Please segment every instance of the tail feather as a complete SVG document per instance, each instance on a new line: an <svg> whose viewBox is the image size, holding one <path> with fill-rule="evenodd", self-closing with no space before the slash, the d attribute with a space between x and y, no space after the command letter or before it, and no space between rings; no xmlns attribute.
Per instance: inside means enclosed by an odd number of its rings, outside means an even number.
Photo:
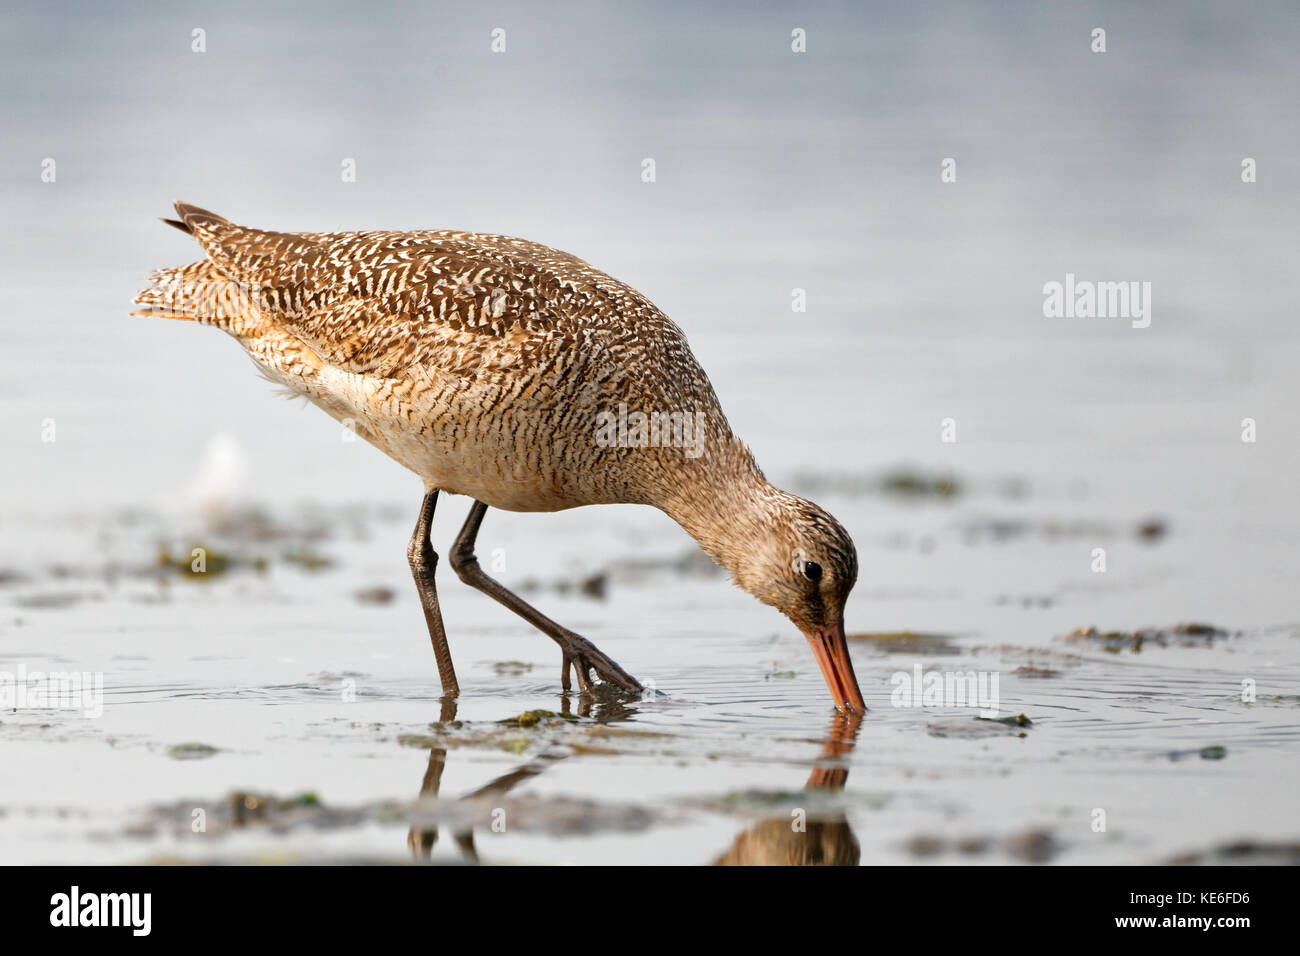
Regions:
<svg viewBox="0 0 1300 956"><path fill-rule="evenodd" d="M131 312L133 316L170 318L212 324L238 335L246 332L256 313L251 289L238 281L238 274L225 267L229 264L221 253L223 242L243 232L239 227L215 213L177 200L173 205L180 219L163 218L163 222L195 238L210 258L190 265L157 271L151 277L151 285L136 297L134 304L142 307Z"/></svg>
<svg viewBox="0 0 1300 956"><path fill-rule="evenodd" d="M143 307L130 313L134 316L189 320L230 329L233 321L249 314L246 290L223 275L209 259L185 266L159 270L151 275L151 285L136 296L133 304Z"/></svg>
<svg viewBox="0 0 1300 956"><path fill-rule="evenodd" d="M230 221L214 213L196 206L178 200L173 203L175 210L187 232L200 238L216 235L224 227L229 227L233 225Z"/></svg>

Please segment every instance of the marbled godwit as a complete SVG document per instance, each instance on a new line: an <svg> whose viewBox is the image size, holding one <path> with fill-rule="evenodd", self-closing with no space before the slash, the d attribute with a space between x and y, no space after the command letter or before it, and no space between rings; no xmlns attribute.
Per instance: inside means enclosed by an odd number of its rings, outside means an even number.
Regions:
<svg viewBox="0 0 1300 956"><path fill-rule="evenodd" d="M155 273L135 312L216 325L237 339L269 379L310 400L424 480L425 496L407 554L425 615L446 697L459 693L434 583L435 564L429 532L440 490L475 499L449 558L460 579L489 595L556 641L562 652L562 688L569 690L571 666L584 692L597 676L629 692L642 686L591 643L542 614L484 573L475 556L475 540L487 507L516 511L553 511L604 502L655 505L677 521L742 588L786 615L807 637L839 710L865 711L844 636L843 610L857 573L856 551L846 530L819 506L772 486L728 425L709 380L695 360L680 329L641 294L567 253L517 238L454 231L287 233L241 227L203 209L177 202L178 220L163 220L197 239L208 259Z"/></svg>

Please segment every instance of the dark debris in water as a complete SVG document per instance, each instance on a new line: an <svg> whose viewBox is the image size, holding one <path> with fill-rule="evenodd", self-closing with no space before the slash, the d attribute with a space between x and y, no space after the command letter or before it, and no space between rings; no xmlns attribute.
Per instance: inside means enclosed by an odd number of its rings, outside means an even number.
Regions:
<svg viewBox="0 0 1300 956"><path fill-rule="evenodd" d="M1032 728L1032 722L1023 714L1001 718L985 718L977 716L973 718L942 718L927 723L926 728L928 736L939 738L966 739L978 739L1003 736L1026 737L1025 728Z"/></svg>
<svg viewBox="0 0 1300 956"><path fill-rule="evenodd" d="M582 595L597 600L605 600L608 594L609 577L607 573L601 572L581 579L577 583L576 590ZM567 589L561 586L560 593L567 593Z"/></svg>
<svg viewBox="0 0 1300 956"><path fill-rule="evenodd" d="M1300 842L1240 840L1204 850L1186 852L1175 856L1167 861L1171 865L1181 866L1192 865L1283 865L1300 866Z"/></svg>
<svg viewBox="0 0 1300 956"><path fill-rule="evenodd" d="M1161 518L1153 517L1141 521L1136 528L1136 534L1139 540L1149 543L1155 543L1164 537L1168 532L1168 524Z"/></svg>
<svg viewBox="0 0 1300 956"><path fill-rule="evenodd" d="M536 710L487 724L455 721L430 725L428 732L398 734L396 741L399 746L429 750L448 750L462 748L492 748L516 755L530 750L547 750L555 746L572 748L583 746L585 738L594 736L597 725L583 722L576 716L545 710ZM574 731L580 731L580 737L575 739Z"/></svg>
<svg viewBox="0 0 1300 956"><path fill-rule="evenodd" d="M515 660L493 663L492 668L496 674L502 676L521 676L531 671L534 666L533 664Z"/></svg>
<svg viewBox="0 0 1300 956"><path fill-rule="evenodd" d="M560 578L544 584L533 578L526 578L516 589L523 593L535 593L545 589L564 595L574 594L603 602L608 596L610 576L606 570L575 579L571 578Z"/></svg>
<svg viewBox="0 0 1300 956"><path fill-rule="evenodd" d="M1168 757L1172 761L1198 757L1204 760L1222 760L1226 758L1228 751L1226 747L1221 745L1211 745L1196 749L1172 751L1168 753Z"/></svg>
<svg viewBox="0 0 1300 956"><path fill-rule="evenodd" d="M174 553L166 546L160 547L156 561L156 571L195 581L216 579L232 572L249 572L263 574L271 567L272 559L263 554L241 553L221 550L197 544ZM317 572L332 568L334 560L306 544L282 551L278 557L282 563L310 572ZM384 603L392 597L391 589L375 588L357 592L356 597L364 603ZM386 599L381 594L386 591L390 594Z"/></svg>
<svg viewBox="0 0 1300 956"><path fill-rule="evenodd" d="M317 794L309 792L285 799L273 795L248 791L235 791L223 798L184 801L150 808L127 827L127 834L138 837L151 837L166 833L178 835L191 834L199 839L218 837L235 830L262 828L281 834L300 825L324 830L356 827L374 820L397 823L405 819L405 808L393 803L378 803L362 808L335 808L326 806ZM197 820L203 821L201 827L194 826Z"/></svg>
<svg viewBox="0 0 1300 956"><path fill-rule="evenodd" d="M687 804L693 808L712 812L751 818L780 817L787 831L790 827L791 811L796 809L802 812L808 821L842 819L850 799L843 791L810 788L801 790L777 790L749 789L732 791L719 795L688 799Z"/></svg>
<svg viewBox="0 0 1300 956"><path fill-rule="evenodd" d="M999 718L989 718L977 716L973 719L984 721L988 721L1005 725L1011 727L1032 727L1033 723L1025 714L1021 713L1016 715Z"/></svg>
<svg viewBox="0 0 1300 956"><path fill-rule="evenodd" d="M195 742L180 743L167 748L167 755L173 759L182 760L191 760L204 759L214 756L221 751L217 748L206 744Z"/></svg>
<svg viewBox="0 0 1300 956"><path fill-rule="evenodd" d="M333 560L316 549L306 545L300 546L283 552L281 558L285 563L297 566L306 571L315 572L327 569L333 566Z"/></svg>
<svg viewBox="0 0 1300 956"><path fill-rule="evenodd" d="M663 812L642 805L596 801L588 798L565 796L546 797L526 794L509 797L496 792L454 800L422 798L410 810L411 823L420 827L443 825L464 831L481 828L487 830L496 819L505 820L505 832L532 832L557 837L585 836L605 832L641 832L669 820Z"/></svg>
<svg viewBox="0 0 1300 956"><path fill-rule="evenodd" d="M547 710L539 709L525 712L517 716L498 721L498 723L517 727L534 727L545 721L559 720L575 722L579 719L571 714L562 714Z"/></svg>
<svg viewBox="0 0 1300 956"><path fill-rule="evenodd" d="M1211 647L1217 642L1233 636L1229 631L1204 623L1183 623L1167 629L1159 628L1146 628L1128 632L1122 631L1103 632L1092 626L1077 629L1065 635L1064 640L1074 642L1084 642L1110 653L1119 653L1123 651L1138 653L1145 647L1154 646L1162 648L1175 647Z"/></svg>
<svg viewBox="0 0 1300 956"><path fill-rule="evenodd" d="M951 475L931 475L909 470L899 470L886 475L880 480L879 488L884 494L909 498L933 498L946 499L953 498L960 494L961 488L957 480Z"/></svg>
<svg viewBox="0 0 1300 956"><path fill-rule="evenodd" d="M1022 518L980 517L966 521L963 526L963 541L969 545L977 545L986 541L1003 542L1033 535L1051 541L1064 539L1071 540L1102 540L1115 537L1116 531L1113 526L1104 522L1081 520L1066 521L1052 520L1031 520Z"/></svg>
<svg viewBox="0 0 1300 956"><path fill-rule="evenodd" d="M870 647L883 654L958 655L962 653L961 648L955 643L955 639L947 635L906 631L899 632L861 632L847 635L847 639Z"/></svg>
<svg viewBox="0 0 1300 956"><path fill-rule="evenodd" d="M1045 679L1054 678L1060 676L1061 671L1052 668L1040 667L1029 664L1018 666L1013 673L1017 676L1034 679Z"/></svg>
<svg viewBox="0 0 1300 956"><path fill-rule="evenodd" d="M881 474L860 474L852 473L830 474L822 472L800 472L793 476L792 486L802 494L834 494L849 497L862 497L870 495L881 495L916 500L929 498L942 500L955 498L964 491L961 483L953 474L928 472L910 467L900 467Z"/></svg>
<svg viewBox="0 0 1300 956"><path fill-rule="evenodd" d="M1022 595L1000 594L995 598L994 603L999 606L1017 605L1025 609L1046 609L1055 605L1058 599L1054 596L1042 594L1026 594Z"/></svg>
<svg viewBox="0 0 1300 956"><path fill-rule="evenodd" d="M999 850L1008 857L1021 862L1040 864L1049 862L1060 853L1063 847L1059 840L1048 830L1034 828L1000 838L981 835L973 835L949 838L931 834L920 834L907 841L906 847L913 856L925 858L938 856L947 853L955 853L967 857L983 856Z"/></svg>
<svg viewBox="0 0 1300 956"><path fill-rule="evenodd" d="M269 565L265 557L237 555L195 544L189 548L174 554L165 546L159 548L156 564L159 571L175 575L181 578L195 580L213 580L235 570L249 570L260 574L265 572Z"/></svg>
<svg viewBox="0 0 1300 956"><path fill-rule="evenodd" d="M980 517L967 521L963 526L963 537L967 544L979 544L985 541L1002 542L1024 537L1033 536L1048 540L1110 539L1125 536L1128 529L1104 521L1088 520L1033 520L1017 517ZM1132 533L1137 540L1146 544L1156 544L1169 534L1169 524L1163 519L1154 517L1145 519L1132 526Z"/></svg>
<svg viewBox="0 0 1300 956"><path fill-rule="evenodd" d="M307 792L288 799L280 799L276 797L242 792L234 792L229 795L226 802L230 823L235 827L246 826L255 822L264 822L274 816L289 814L303 808L318 808L323 806L320 798L313 792Z"/></svg>
<svg viewBox="0 0 1300 956"><path fill-rule="evenodd" d="M237 791L213 800L186 800L150 808L125 828L128 836L153 837L166 833L200 839L219 837L236 830L260 829L279 834L301 828L322 831L349 830L373 823L431 828L445 825L459 832L487 831L503 820L506 832L539 832L554 836L577 836L603 832L634 832L644 830L667 819L660 813L644 806L598 802L582 798L482 793L458 799L423 797L412 802L376 801L349 807L329 806L316 793L308 792L287 798L250 791ZM197 819L204 821L200 829L193 826Z"/></svg>
<svg viewBox="0 0 1300 956"><path fill-rule="evenodd" d="M61 610L70 608L81 604L89 595L77 592L62 591L64 592L42 592L16 597L13 602L16 606L33 610Z"/></svg>
<svg viewBox="0 0 1300 956"><path fill-rule="evenodd" d="M365 605L384 605L392 603L396 597L396 593L393 588L380 585L359 589L353 592L354 599L359 603Z"/></svg>

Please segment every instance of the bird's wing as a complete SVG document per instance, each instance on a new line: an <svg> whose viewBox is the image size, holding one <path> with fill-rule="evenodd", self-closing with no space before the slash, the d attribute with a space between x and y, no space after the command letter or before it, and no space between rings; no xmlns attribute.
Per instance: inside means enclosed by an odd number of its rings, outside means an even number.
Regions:
<svg viewBox="0 0 1300 956"><path fill-rule="evenodd" d="M608 375L636 367L648 357L645 350L686 345L680 330L642 295L572 255L536 243L500 236L449 231L328 233L280 233L244 228L198 208L177 204L178 213L223 275L246 285L263 310L337 367L373 375L393 376L419 365L470 378L493 380L508 369L563 367L565 358L605 364Z"/></svg>

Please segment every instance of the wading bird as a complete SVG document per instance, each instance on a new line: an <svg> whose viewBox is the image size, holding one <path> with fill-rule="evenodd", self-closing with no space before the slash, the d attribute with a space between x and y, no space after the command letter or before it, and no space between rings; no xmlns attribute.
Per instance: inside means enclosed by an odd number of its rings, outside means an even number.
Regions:
<svg viewBox="0 0 1300 956"><path fill-rule="evenodd" d="M642 685L587 640L553 621L484 573L475 555L476 539L487 507L526 512L555 511L593 504L632 503L656 506L678 522L741 587L784 614L805 634L839 710L865 711L845 639L843 609L857 574L856 550L846 530L821 507L770 485L745 445L732 434L710 383L679 328L638 292L572 255L523 239L454 231L291 233L244 228L201 208L177 202L178 220L163 220L198 240L206 260L156 272L133 313L213 324L237 339L268 379L315 404L424 480L425 496L407 554L429 629L445 697L459 691L438 601L429 533L439 492L468 495L475 501L448 557L458 576L525 619L561 646L563 688L569 691L571 667L584 693L597 677L632 693Z"/></svg>

